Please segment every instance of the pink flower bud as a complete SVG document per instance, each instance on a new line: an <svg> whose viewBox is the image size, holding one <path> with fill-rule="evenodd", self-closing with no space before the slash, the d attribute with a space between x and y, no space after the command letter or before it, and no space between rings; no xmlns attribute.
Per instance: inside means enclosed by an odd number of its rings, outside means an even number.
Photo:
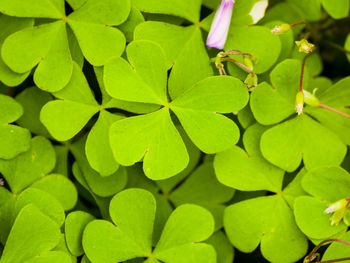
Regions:
<svg viewBox="0 0 350 263"><path fill-rule="evenodd" d="M224 48L231 20L233 5L234 7L234 0L222 0L220 5L217 10L213 21L211 27L207 40L206 45L210 47L213 47L218 49L222 49Z"/></svg>

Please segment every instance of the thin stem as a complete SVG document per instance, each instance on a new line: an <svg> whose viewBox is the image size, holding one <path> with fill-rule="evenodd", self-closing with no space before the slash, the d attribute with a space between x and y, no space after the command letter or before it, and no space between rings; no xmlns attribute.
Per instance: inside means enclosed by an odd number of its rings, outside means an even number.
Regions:
<svg viewBox="0 0 350 263"><path fill-rule="evenodd" d="M234 63L243 68L247 71L253 76L251 77L255 77L255 73L249 68L243 64L231 58L223 58L222 61L229 61Z"/></svg>
<svg viewBox="0 0 350 263"><path fill-rule="evenodd" d="M346 49L339 45L329 41L326 41L324 42L331 46L347 54L350 54L350 50L346 50Z"/></svg>
<svg viewBox="0 0 350 263"><path fill-rule="evenodd" d="M318 107L326 109L341 115L345 117L350 119L350 115L340 111L329 106L325 105L321 103L318 106Z"/></svg>
<svg viewBox="0 0 350 263"><path fill-rule="evenodd" d="M305 21L302 21L294 24L292 24L290 26L291 28L295 27L299 25L306 25L309 23Z"/></svg>
<svg viewBox="0 0 350 263"><path fill-rule="evenodd" d="M336 242L342 243L346 245L350 246L350 242L344 240L338 239L326 239L321 242L316 246L314 248L309 254L306 258L306 259L311 260L313 260L316 255L318 259L319 257L320 256L316 253L320 247L327 244L327 243ZM325 263L338 262L343 260L335 259L338 261L322 261L320 262ZM318 260L316 263L320 263ZM345 260L347 260L346 258Z"/></svg>
<svg viewBox="0 0 350 263"><path fill-rule="evenodd" d="M223 53L226 55L237 55L248 56L253 57L253 55L249 53L245 53L240 51L241 50L235 49L231 49Z"/></svg>
<svg viewBox="0 0 350 263"><path fill-rule="evenodd" d="M305 56L303 59L302 64L300 77L299 92L302 92L303 90L303 83L304 71L307 58L309 57L311 53L310 53L306 55Z"/></svg>

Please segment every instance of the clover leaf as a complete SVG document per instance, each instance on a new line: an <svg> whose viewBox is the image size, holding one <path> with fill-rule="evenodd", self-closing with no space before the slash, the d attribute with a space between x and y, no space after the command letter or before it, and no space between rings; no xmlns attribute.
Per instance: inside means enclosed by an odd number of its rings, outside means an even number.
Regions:
<svg viewBox="0 0 350 263"><path fill-rule="evenodd" d="M291 172L297 169L303 159L306 168L309 169L325 165L337 165L341 163L346 153L346 147L339 137L326 127L309 116L307 108L304 113L294 118L286 119L292 115L296 115L295 104L295 100L299 85L300 77L301 61L287 59L276 66L270 75L272 86L265 82L259 84L252 93L250 103L251 109L257 121L262 124L267 125L276 124L262 135L260 145L263 156L269 161L275 165L287 171ZM306 69L303 80L303 88L307 90L308 80L308 74Z"/></svg>
<svg viewBox="0 0 350 263"><path fill-rule="evenodd" d="M209 77L197 83L169 103L166 94L166 70L164 53L159 46L149 41L134 41L127 47L127 53L131 66L122 58L113 59L105 67L105 74L104 79L107 92L113 97L118 99L146 103L155 103L164 107L158 111L153 112L149 114L132 117L116 122L111 126L110 133L111 146L116 160L123 165L131 165L140 160L144 156L144 170L147 176L153 179L164 179L172 176L183 170L188 165L188 155L182 140L171 119L170 110L172 110L179 119L186 132L197 147L208 153L215 153L235 144L239 136L239 130L233 122L219 113L226 113L237 111L246 105L248 98L248 93L243 83L232 77ZM172 71L170 78L174 74L178 74ZM148 67L149 63L155 67Z"/></svg>
<svg viewBox="0 0 350 263"><path fill-rule="evenodd" d="M100 112L99 117L97 121L92 128L88 136L86 144L86 155L92 168L101 174L105 176L111 175L117 171L119 167L112 154L109 143L108 129L113 122L122 118L120 114L113 114L105 110L103 106L98 105L84 75L78 65L74 64L74 68L71 80L65 88L52 94L60 100L50 101L43 106L40 115L40 120L54 138L60 141L65 141L70 139L78 133L96 113Z"/></svg>
<svg viewBox="0 0 350 263"><path fill-rule="evenodd" d="M10 187L11 191L16 194L20 192L27 187L53 170L56 160L54 149L49 140L44 137L38 136L31 139L31 148L26 152L20 155L15 158L8 160L0 160L0 172L2 173Z"/></svg>
<svg viewBox="0 0 350 263"><path fill-rule="evenodd" d="M286 199L289 194L287 186L284 191L280 191L274 195L269 196L265 196L249 199L232 204L226 208L224 216L224 227L229 239L234 246L241 251L246 253L255 250L259 244L262 255L268 260L272 262L294 262L301 258L307 251L307 239L299 229L296 223L293 215L293 211Z"/></svg>
<svg viewBox="0 0 350 263"><path fill-rule="evenodd" d="M340 137L345 144L350 145L350 140L348 135L350 131L350 119L330 111L321 108L315 107L306 107L305 112L309 114ZM320 88L320 92L316 91L317 97L322 103L326 105L336 109L342 112L350 114L349 104L350 98L350 92L348 88L347 88L350 84L350 76L340 80L336 83L322 92ZM312 88L318 88L318 85Z"/></svg>
<svg viewBox="0 0 350 263"><path fill-rule="evenodd" d="M350 181L348 172L339 167L320 167L309 171L302 180L302 188L312 196L299 196L295 201L295 215L296 221L301 231L311 238L318 239L325 239L331 237L336 234L344 232L347 228L347 225L340 221L338 225L332 225L330 220L332 215L324 213L329 205L341 199L348 197L350 186Z"/></svg>
<svg viewBox="0 0 350 263"><path fill-rule="evenodd" d="M76 256L80 256L84 254L84 253L82 245L82 238L83 232L85 228L88 223L95 219L96 218L88 213L81 211L74 211L67 215L67 217L65 221L65 239L70 252L74 255Z"/></svg>
<svg viewBox="0 0 350 263"><path fill-rule="evenodd" d="M26 1L24 5L20 0L2 0L0 3L0 11L5 14L12 16L42 18L48 18L56 20L56 21L24 29L10 35L4 42L2 46L2 58L9 68L15 72L20 73L25 73L29 71L37 65L38 66L34 74L34 81L39 88L52 92L62 89L69 81L72 74L73 66L73 62L68 40L66 23L72 30L86 59L92 64L96 66L103 65L106 61L112 57L121 55L124 49L125 43L125 37L118 29L112 26L121 25L127 18L130 11L130 4L128 0L119 1L103 0L89 0L83 5L72 13L66 16L64 8L64 0L52 2L48 0L39 3L33 0Z"/></svg>
<svg viewBox="0 0 350 263"><path fill-rule="evenodd" d="M107 176L102 175L95 171L90 165L87 158L86 151L86 146L87 140L86 135L71 145L71 151L76 160L77 165L79 171L75 171L77 173L74 173L74 167L73 168L73 174L76 176L81 175L83 182L79 182L97 196L102 197L109 197L115 194L120 191L125 187L127 180L127 173L125 167L121 167L112 174Z"/></svg>
<svg viewBox="0 0 350 263"><path fill-rule="evenodd" d="M0 113L1 111L0 120L0 158L5 159L9 159L13 158L19 154L26 151L30 148L30 140L31 136L29 131L26 129L16 125L10 124L20 118L23 114L23 107L12 98L8 96L0 94Z"/></svg>
<svg viewBox="0 0 350 263"><path fill-rule="evenodd" d="M17 263L26 262L26 260L30 260L38 255L38 254L49 251L55 247L59 243L60 231L58 224L44 214L37 208L33 205L29 204L20 211L14 223L4 249L1 259L1 263Z"/></svg>
<svg viewBox="0 0 350 263"><path fill-rule="evenodd" d="M348 16L350 6L349 2L345 0L341 0L335 5L329 0L321 0L322 5L329 15L336 19L344 18Z"/></svg>
<svg viewBox="0 0 350 263"><path fill-rule="evenodd" d="M260 243L261 245L261 251L264 257L270 261L275 262L294 262L301 258L305 253L307 249L307 243L305 237L298 228L295 222L293 214L293 203L288 202L296 197L299 193L298 191L292 191L290 186L300 181L298 176L282 191L282 186L284 171L280 170L269 163L261 156L259 145L260 137L263 133L265 128L258 125L252 125L245 133L243 139L247 152L236 146L225 151L219 153L215 156L214 163L214 167L219 181L228 186L233 187L239 190L248 191L268 190L275 194L273 195L249 198L242 201L236 202L226 208L224 215L224 227L230 241L238 249L246 253L255 250Z"/></svg>
<svg viewBox="0 0 350 263"><path fill-rule="evenodd" d="M0 50L3 43L6 38L13 33L28 27L32 27L34 23L33 19L27 18L29 19L24 19L20 18L12 17L1 14L0 17L0 26L2 30L0 34ZM30 71L21 74L13 71L5 64L3 60L0 55L0 81L9 86L15 86L23 82L27 78L30 73Z"/></svg>
<svg viewBox="0 0 350 263"><path fill-rule="evenodd" d="M200 17L200 13L201 1L199 0L188 1L184 0L167 1L155 0L132 0L132 5L136 8L143 12L152 13L173 15L185 18L192 22L198 22Z"/></svg>
<svg viewBox="0 0 350 263"><path fill-rule="evenodd" d="M151 193L141 189L128 189L118 194L111 200L110 207L110 215L114 225L110 222L102 220L95 220L89 223L85 229L83 235L83 247L86 254L89 259L94 262L118 262L140 257L149 259L144 262L158 262L157 259L166 262L194 262L193 260L201 262L216 262L215 250L209 245L202 243L197 243L206 239L212 234L214 226L214 222L212 217L208 211L196 205L183 205L174 210L168 220L158 243L152 253L152 235L156 206L156 202Z"/></svg>

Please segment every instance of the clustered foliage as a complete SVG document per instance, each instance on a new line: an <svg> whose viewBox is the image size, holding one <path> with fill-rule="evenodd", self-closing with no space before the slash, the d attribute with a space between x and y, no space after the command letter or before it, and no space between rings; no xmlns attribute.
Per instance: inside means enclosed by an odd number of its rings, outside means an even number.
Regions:
<svg viewBox="0 0 350 263"><path fill-rule="evenodd" d="M350 158L347 153L350 142L350 79L347 75L350 61L349 0L271 0L263 18L257 20L253 11L268 1L262 0L235 0L230 29L224 51L206 47L205 43L219 0L0 0L0 263L118 263L233 263L236 248L236 262L265 262L288 263L303 260L315 245L326 239L338 239L326 250L322 260L350 257L350 234L347 230L350 223ZM320 262L313 253L303 262Z"/></svg>

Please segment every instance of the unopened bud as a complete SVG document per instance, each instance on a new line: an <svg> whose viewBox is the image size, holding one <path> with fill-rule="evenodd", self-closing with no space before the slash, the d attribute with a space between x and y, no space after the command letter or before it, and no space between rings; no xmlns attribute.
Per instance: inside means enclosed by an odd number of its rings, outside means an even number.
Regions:
<svg viewBox="0 0 350 263"><path fill-rule="evenodd" d="M252 75L254 74L248 74L248 75L245 80L244 82L250 92L252 90L258 85L258 78L256 74Z"/></svg>
<svg viewBox="0 0 350 263"><path fill-rule="evenodd" d="M303 91L299 91L296 96L296 104L295 108L299 116L303 111L304 103L304 96Z"/></svg>
<svg viewBox="0 0 350 263"><path fill-rule="evenodd" d="M315 97L315 93L311 93L305 90L303 90L304 97L304 101L307 105L315 107L318 107L320 103L316 96Z"/></svg>
<svg viewBox="0 0 350 263"><path fill-rule="evenodd" d="M305 39L303 39L299 41L295 41L296 44L299 48L299 52L302 52L307 54L313 52L315 48L315 45L311 43L310 43Z"/></svg>
<svg viewBox="0 0 350 263"><path fill-rule="evenodd" d="M288 24L282 24L280 25L275 26L272 30L271 28L271 32L275 34L277 34L275 35L282 34L288 32L291 28L292 27Z"/></svg>

